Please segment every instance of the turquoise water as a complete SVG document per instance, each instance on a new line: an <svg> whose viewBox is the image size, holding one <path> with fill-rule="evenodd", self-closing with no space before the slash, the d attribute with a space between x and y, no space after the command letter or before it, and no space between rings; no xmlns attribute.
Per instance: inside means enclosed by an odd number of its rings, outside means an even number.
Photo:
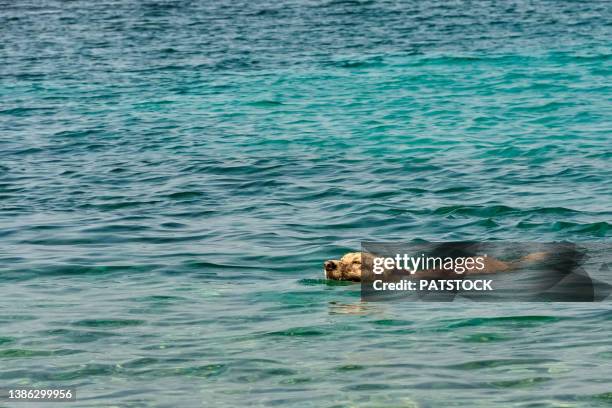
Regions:
<svg viewBox="0 0 612 408"><path fill-rule="evenodd" d="M0 2L0 386L76 386L79 406L150 406L449 407L454 406L579 407L611 406L612 400L612 308L607 304L482 304L360 303L358 286L323 282L322 261L359 248L361 240L612 241L612 122L612 7L605 1L460 1L456 2L332 1L50 1L42 1Z"/></svg>

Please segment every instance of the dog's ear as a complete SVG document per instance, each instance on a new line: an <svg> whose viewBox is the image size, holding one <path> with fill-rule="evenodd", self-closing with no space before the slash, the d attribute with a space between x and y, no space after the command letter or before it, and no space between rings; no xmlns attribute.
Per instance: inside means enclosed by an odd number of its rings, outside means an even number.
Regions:
<svg viewBox="0 0 612 408"><path fill-rule="evenodd" d="M368 252L360 252L361 257L361 261L362 265L369 264L367 265L372 265L373 263L374 255Z"/></svg>
<svg viewBox="0 0 612 408"><path fill-rule="evenodd" d="M374 260L375 256L372 254L368 252L361 252L361 271L367 273L369 270L369 272L373 271L374 265Z"/></svg>
<svg viewBox="0 0 612 408"><path fill-rule="evenodd" d="M362 267L360 259L361 258L355 257L350 265L347 265L343 272L343 278L350 281L357 282L361 281L362 271Z"/></svg>

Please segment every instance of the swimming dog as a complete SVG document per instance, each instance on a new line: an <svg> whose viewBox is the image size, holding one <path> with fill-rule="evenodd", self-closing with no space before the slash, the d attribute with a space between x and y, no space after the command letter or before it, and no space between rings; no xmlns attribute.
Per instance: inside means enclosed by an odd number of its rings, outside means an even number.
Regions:
<svg viewBox="0 0 612 408"><path fill-rule="evenodd" d="M372 254L361 252L351 252L346 254L340 259L325 260L323 269L325 278L331 280L337 280L361 282L362 264L367 264L372 265L374 257ZM539 252L530 254L516 261L502 261L489 256L484 259L482 268L477 268L476 266L465 268L464 275L488 274L513 271L530 263L541 261L547 258L547 253L543 252ZM418 278L431 278L443 276L448 274L448 270L438 269L425 269L414 272L413 277Z"/></svg>

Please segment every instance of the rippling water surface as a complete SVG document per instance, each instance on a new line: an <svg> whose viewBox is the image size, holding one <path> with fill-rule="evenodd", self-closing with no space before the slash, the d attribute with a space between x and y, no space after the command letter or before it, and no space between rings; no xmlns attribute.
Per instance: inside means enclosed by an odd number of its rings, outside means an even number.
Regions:
<svg viewBox="0 0 612 408"><path fill-rule="evenodd" d="M594 407L612 404L612 309L608 304L360 304L358 287L321 281L322 261L359 247L360 240L423 240L611 241L612 9L607 1L295 1L0 1L0 382L6 385L77 386L78 406L296 406L449 407L453 406Z"/></svg>

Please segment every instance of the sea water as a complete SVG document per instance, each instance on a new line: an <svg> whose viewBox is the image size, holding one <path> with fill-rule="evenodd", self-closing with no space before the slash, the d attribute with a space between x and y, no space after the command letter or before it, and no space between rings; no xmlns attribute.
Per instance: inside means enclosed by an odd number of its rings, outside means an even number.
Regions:
<svg viewBox="0 0 612 408"><path fill-rule="evenodd" d="M446 407L458 406L583 407L609 406L612 399L612 309L609 303L587 304L383 303L360 302L359 285L323 281L322 262L359 248L361 240L611 241L612 145L612 9L607 1L426 1L282 0L278 1L26 0L0 2L0 376L2 386L77 387L77 401L70 406L175 407L297 406Z"/></svg>

